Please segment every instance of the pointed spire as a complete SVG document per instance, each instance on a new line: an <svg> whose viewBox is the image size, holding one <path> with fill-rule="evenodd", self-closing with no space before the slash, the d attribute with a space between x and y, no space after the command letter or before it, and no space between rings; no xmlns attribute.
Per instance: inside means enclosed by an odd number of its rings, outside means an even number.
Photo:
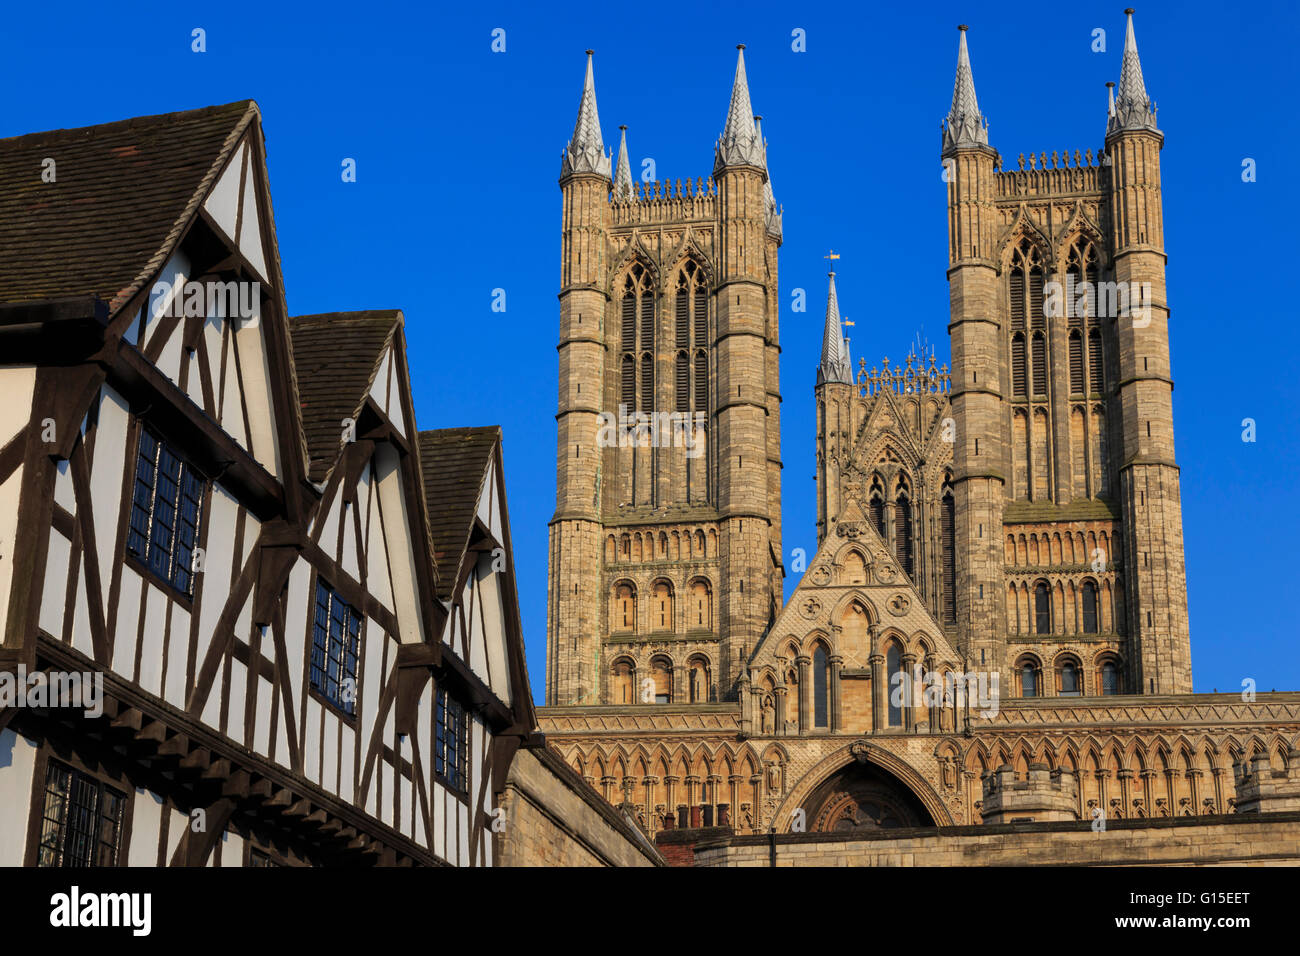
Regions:
<svg viewBox="0 0 1300 956"><path fill-rule="evenodd" d="M748 165L762 167L766 165L763 147L754 125L753 115L747 83L743 52L745 45L740 43L734 81L726 124L716 146L715 171L727 166Z"/></svg>
<svg viewBox="0 0 1300 956"><path fill-rule="evenodd" d="M756 136L763 150L763 167L767 175L764 186L764 203L766 227L769 234L780 240L782 236L782 213L775 200L771 182L771 176L766 163L766 143L762 136L761 115L754 115L754 123Z"/></svg>
<svg viewBox="0 0 1300 956"><path fill-rule="evenodd" d="M586 73L583 92L573 135L562 159L561 177L576 173L595 173L608 178L610 174L610 157L604 146L597 109L594 84L593 51L587 50Z"/></svg>
<svg viewBox="0 0 1300 956"><path fill-rule="evenodd" d="M829 285L827 307L823 339L822 358L817 377L817 384L830 383L852 384L849 365L848 350L840 320L835 283L835 274L832 270L828 275Z"/></svg>
<svg viewBox="0 0 1300 956"><path fill-rule="evenodd" d="M1114 108L1108 120L1108 134L1121 130L1157 130L1154 106L1147 94L1142 73L1133 24L1133 7L1125 11L1127 18L1126 32L1120 80L1118 90L1114 95Z"/></svg>
<svg viewBox="0 0 1300 956"><path fill-rule="evenodd" d="M951 108L943 128L942 148L944 152L955 147L988 145L987 122L979 111L966 39L967 25L960 25L959 54Z"/></svg>
<svg viewBox="0 0 1300 956"><path fill-rule="evenodd" d="M1109 81L1105 84L1108 90L1108 128L1115 116L1115 96L1114 92L1115 84L1113 81Z"/></svg>
<svg viewBox="0 0 1300 956"><path fill-rule="evenodd" d="M615 200L633 200L633 185L631 177L626 138L627 125L620 125L620 144L613 184L613 192Z"/></svg>

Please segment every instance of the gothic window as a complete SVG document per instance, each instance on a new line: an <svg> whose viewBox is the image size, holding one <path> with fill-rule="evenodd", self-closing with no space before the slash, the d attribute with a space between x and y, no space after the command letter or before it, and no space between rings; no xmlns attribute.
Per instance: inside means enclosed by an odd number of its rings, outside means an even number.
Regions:
<svg viewBox="0 0 1300 956"><path fill-rule="evenodd" d="M956 621L955 589L956 585L955 562L955 507L952 489L947 480L945 480L941 505L941 518L940 522L942 566L942 609L945 623L952 623Z"/></svg>
<svg viewBox="0 0 1300 956"><path fill-rule="evenodd" d="M703 350L699 350L695 353L694 362L694 411L707 413L709 388L708 377L708 364L707 353Z"/></svg>
<svg viewBox="0 0 1300 956"><path fill-rule="evenodd" d="M819 643L814 651L812 664L813 668L812 680L813 688L813 726L819 728L829 727L828 702L829 672L829 660L825 647Z"/></svg>
<svg viewBox="0 0 1300 956"><path fill-rule="evenodd" d="M1090 580L1084 582L1082 589L1082 604L1083 632L1089 634L1098 633L1098 595L1096 583Z"/></svg>
<svg viewBox="0 0 1300 956"><path fill-rule="evenodd" d="M1040 391L1037 365L1038 351L1038 335L1026 342L1025 331L1046 330L1044 307L1044 268L1038 248L1026 238L1022 238L1013 250L1009 266L1007 291L1011 336L1010 342L1013 396L1023 397L1028 395L1031 385L1035 394L1045 394L1045 389ZM1033 348L1034 380L1029 382L1026 375L1027 346ZM1045 372L1041 382L1045 383Z"/></svg>
<svg viewBox="0 0 1300 956"><path fill-rule="evenodd" d="M869 520L883 541L886 537L884 514L884 487L879 475L874 475L872 481L869 496Z"/></svg>
<svg viewBox="0 0 1300 956"><path fill-rule="evenodd" d="M674 629L672 586L667 582L661 581L655 583L651 611L654 630L670 630Z"/></svg>
<svg viewBox="0 0 1300 956"><path fill-rule="evenodd" d="M1084 394L1084 375L1082 341L1082 336L1078 330L1073 330L1069 333L1068 348L1070 379L1070 393L1073 395Z"/></svg>
<svg viewBox="0 0 1300 956"><path fill-rule="evenodd" d="M1047 583L1041 581L1034 586L1035 624L1034 634L1051 634L1052 628L1051 599L1050 589Z"/></svg>
<svg viewBox="0 0 1300 956"><path fill-rule="evenodd" d="M1034 396L1047 396L1047 369L1046 336L1041 332L1037 332L1033 335L1032 344L1032 354L1033 392Z"/></svg>
<svg viewBox="0 0 1300 956"><path fill-rule="evenodd" d="M856 551L851 551L844 557L842 577L843 583L853 585L863 585L867 583L866 576L866 566L863 556Z"/></svg>
<svg viewBox="0 0 1300 956"><path fill-rule="evenodd" d="M654 409L655 303L651 275L641 263L633 263L627 272L619 298L621 326L620 399L630 413L637 410L650 412Z"/></svg>
<svg viewBox="0 0 1300 956"><path fill-rule="evenodd" d="M1012 338L1012 369L1013 395L1022 398L1026 396L1026 345L1023 332L1016 332Z"/></svg>
<svg viewBox="0 0 1300 956"><path fill-rule="evenodd" d="M902 657L899 645L890 642L886 654L887 684L883 690L888 696L887 714L889 727L899 727L903 726L903 715L901 703L906 692L904 687Z"/></svg>
<svg viewBox="0 0 1300 956"><path fill-rule="evenodd" d="M1017 666L1020 684L1020 696L1024 698L1031 698L1041 696L1042 692L1041 683L1041 670L1037 658L1027 655L1018 662Z"/></svg>
<svg viewBox="0 0 1300 956"><path fill-rule="evenodd" d="M708 385L707 357L708 339L708 291L704 269L696 262L688 258L678 273L675 298L675 347L680 351L676 358L675 396L678 411L707 411Z"/></svg>
<svg viewBox="0 0 1300 956"><path fill-rule="evenodd" d="M1119 695L1119 666L1114 660L1110 658L1103 660L1099 672L1100 695L1107 696Z"/></svg>
<svg viewBox="0 0 1300 956"><path fill-rule="evenodd" d="M1081 673L1077 661L1070 657L1065 657L1058 662L1057 669L1057 690L1058 696L1082 696Z"/></svg>
<svg viewBox="0 0 1300 956"><path fill-rule="evenodd" d="M673 686L673 666L670 660L665 657L654 657L650 663L650 676L654 683L655 704L667 704L672 702Z"/></svg>
<svg viewBox="0 0 1300 956"><path fill-rule="evenodd" d="M1104 368L1101 335L1100 330L1093 328L1088 334L1089 390L1094 393L1100 393L1104 391Z"/></svg>
<svg viewBox="0 0 1300 956"><path fill-rule="evenodd" d="M1067 313L1070 317L1072 326L1085 318L1090 318L1096 316L1096 285L1099 275L1099 262L1095 248L1089 240L1081 236L1071 246L1067 255L1067 276L1073 280L1073 289L1067 288Z"/></svg>
<svg viewBox="0 0 1300 956"><path fill-rule="evenodd" d="M613 631L631 632L636 630L636 596L634 587L628 582L620 582L615 586L613 606L611 610L612 626Z"/></svg>
<svg viewBox="0 0 1300 956"><path fill-rule="evenodd" d="M699 629L711 629L711 597L708 582L701 580L696 580L691 585L691 600L688 627Z"/></svg>
<svg viewBox="0 0 1300 956"><path fill-rule="evenodd" d="M894 517L895 553L904 572L909 576L913 576L914 566L913 514L909 493L909 486L905 476L900 475L895 503Z"/></svg>
<svg viewBox="0 0 1300 956"><path fill-rule="evenodd" d="M621 659L613 664L611 672L611 679L610 702L617 704L626 704L638 702L636 693L634 664L625 659Z"/></svg>

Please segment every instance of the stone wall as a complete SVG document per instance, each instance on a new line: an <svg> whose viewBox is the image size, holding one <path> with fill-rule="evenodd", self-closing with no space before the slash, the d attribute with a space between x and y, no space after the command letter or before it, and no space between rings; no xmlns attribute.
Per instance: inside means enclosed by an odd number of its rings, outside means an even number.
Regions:
<svg viewBox="0 0 1300 956"><path fill-rule="evenodd" d="M1222 865L1295 865L1300 862L1300 812L1172 819L1110 821L1105 831L1095 832L1089 823L1030 823L972 827L922 828L865 835L820 833L777 835L777 866L955 866ZM694 845L694 866L770 866L768 836L732 836L702 840Z"/></svg>
<svg viewBox="0 0 1300 956"><path fill-rule="evenodd" d="M618 866L627 867L663 865L663 859L640 831L563 763L553 751L540 748L520 750L512 763L499 806L505 810L504 829L498 836L496 866Z"/></svg>

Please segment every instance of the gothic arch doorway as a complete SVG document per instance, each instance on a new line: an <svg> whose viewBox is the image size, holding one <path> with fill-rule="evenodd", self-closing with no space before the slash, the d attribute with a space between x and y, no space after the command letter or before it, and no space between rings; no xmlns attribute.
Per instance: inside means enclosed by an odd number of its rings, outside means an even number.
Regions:
<svg viewBox="0 0 1300 956"><path fill-rule="evenodd" d="M934 820L919 799L897 778L876 764L854 760L821 783L810 795L805 804L809 809L807 824L809 832L865 832L910 827L935 826Z"/></svg>

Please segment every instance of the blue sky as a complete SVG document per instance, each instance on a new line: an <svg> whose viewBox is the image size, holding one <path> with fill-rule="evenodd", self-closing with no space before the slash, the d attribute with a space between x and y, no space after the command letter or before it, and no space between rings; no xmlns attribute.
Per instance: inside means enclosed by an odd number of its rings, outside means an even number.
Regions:
<svg viewBox="0 0 1300 956"><path fill-rule="evenodd" d="M395 306L404 310L419 426L502 424L517 573L534 694L542 698L545 654L547 523L553 511L561 150L573 129L587 47L595 48L598 101L606 142L616 149L618 125L627 123L634 170L653 157L659 177L707 176L727 105L737 43L745 42L753 105L763 117L774 190L785 211L781 255L785 548L815 548L813 388L824 302L827 248L836 249L840 308L853 322L853 358L900 358L919 332L947 359L946 228L938 130L951 98L959 23L968 23L974 78L993 144L1012 165L1018 153L1101 147L1105 125L1105 80L1118 80L1124 27L1122 3L1016 6L990 3L602 5L560 21L551 5L471 4L442 9L374 2L282 10L266 3L212 6L64 4L56 17L32 4L12 8L0 38L1 136L254 98L264 114L272 192L289 307L294 314ZM1297 125L1294 38L1300 17L1288 2L1243 6L1146 2L1135 17L1145 79L1166 136L1162 162L1177 452L1180 457L1195 689L1300 689L1288 570L1297 536L1297 309L1294 291ZM794 287L808 290L807 313L787 308ZM357 160L357 183L341 182L342 159ZM206 30L207 53L190 51L195 27ZM495 288L506 289L507 312L490 311ZM1242 419L1257 423L1257 442L1242 442ZM1106 53L1091 51L1096 28L1106 30ZM1241 181L1246 158L1256 161L1257 182ZM806 53L791 50L795 29L806 31ZM490 50L496 28L505 29L505 53Z"/></svg>

